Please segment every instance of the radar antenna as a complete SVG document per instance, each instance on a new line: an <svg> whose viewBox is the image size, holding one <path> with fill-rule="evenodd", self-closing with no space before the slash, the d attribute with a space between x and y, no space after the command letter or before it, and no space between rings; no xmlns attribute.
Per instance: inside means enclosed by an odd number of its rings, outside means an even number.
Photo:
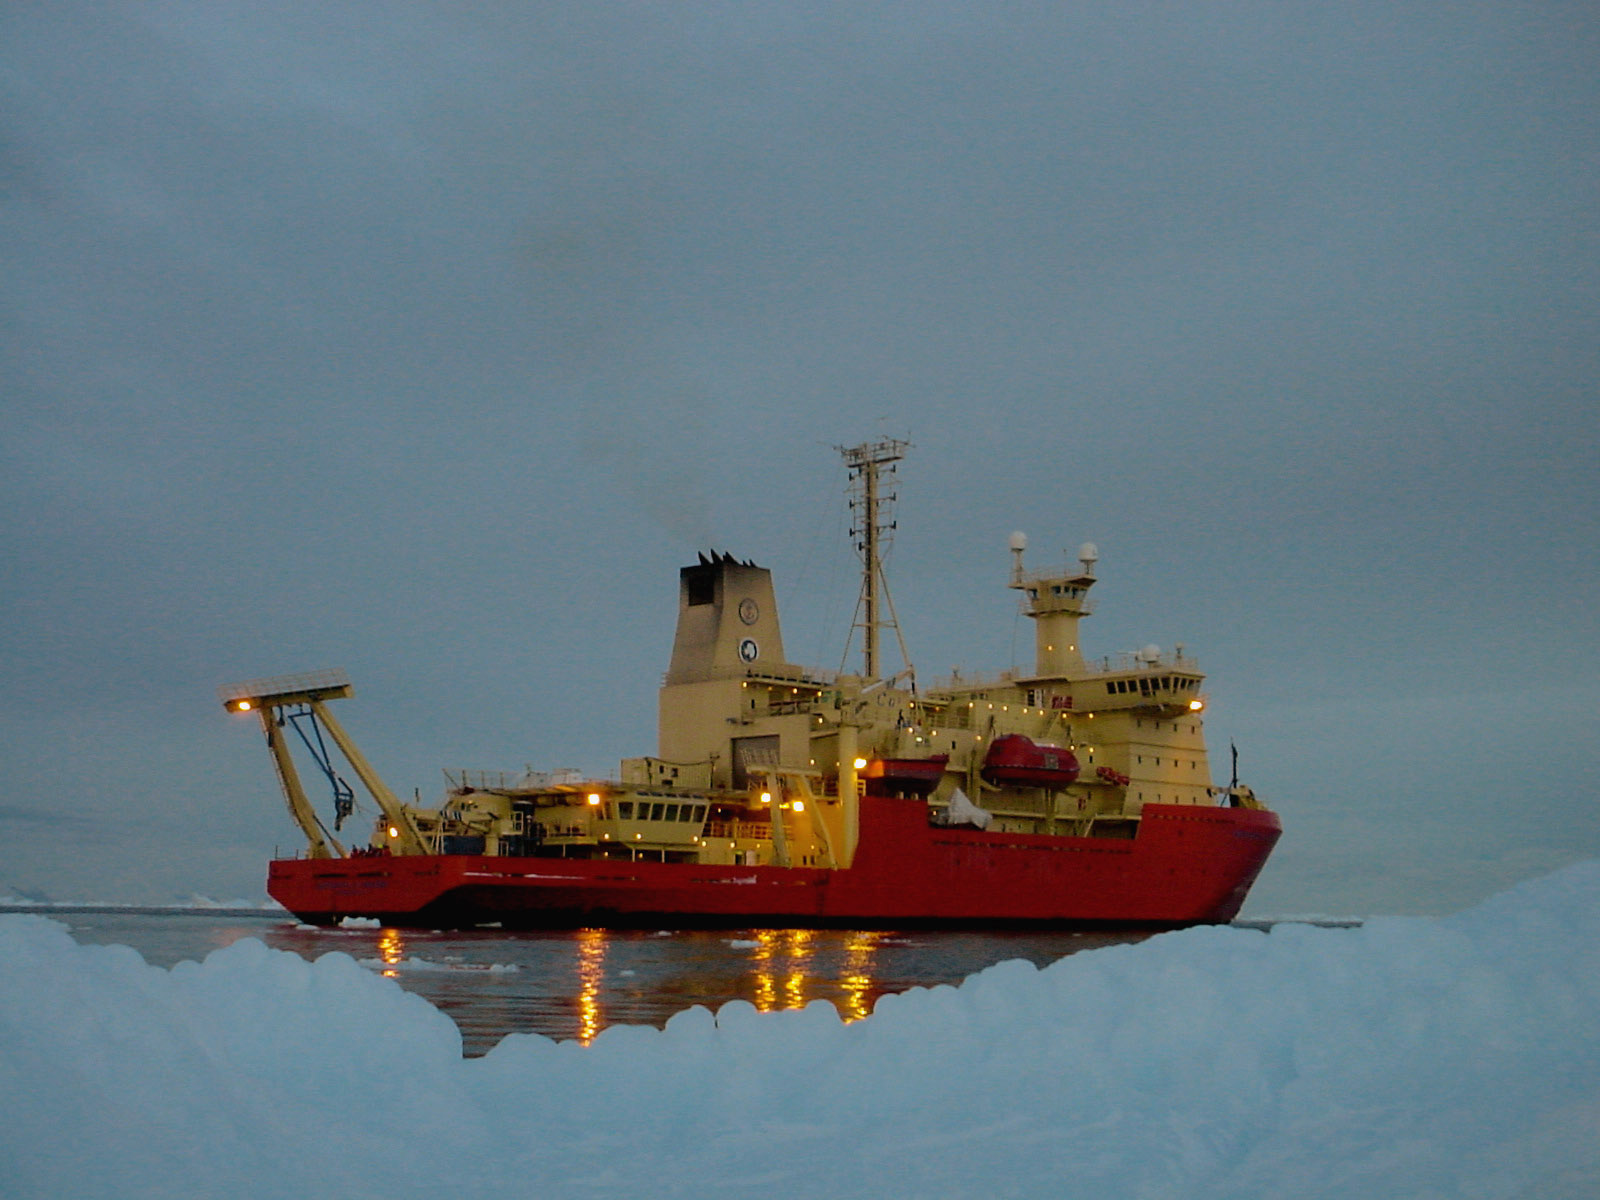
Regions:
<svg viewBox="0 0 1600 1200"><path fill-rule="evenodd" d="M889 541L898 524L892 519L892 507L897 495L883 492L882 468L887 466L890 476L910 443L904 440L888 438L851 447L837 446L850 472L849 503L852 515L851 536L862 560L862 586L851 631L851 642L856 629L862 630L863 677L871 682L881 678L879 659L879 631L886 626L894 631L911 689L915 693L915 677L888 587L882 561ZM879 616L880 596L889 618L885 620ZM850 646L848 642L844 653L848 657Z"/></svg>

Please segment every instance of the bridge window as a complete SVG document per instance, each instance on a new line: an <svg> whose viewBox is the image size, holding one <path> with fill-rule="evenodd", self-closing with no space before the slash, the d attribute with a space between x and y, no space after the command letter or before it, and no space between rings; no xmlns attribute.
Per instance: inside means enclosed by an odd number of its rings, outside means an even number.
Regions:
<svg viewBox="0 0 1600 1200"><path fill-rule="evenodd" d="M632 819L633 813L633 801L619 801L617 804L617 817L620 819Z"/></svg>

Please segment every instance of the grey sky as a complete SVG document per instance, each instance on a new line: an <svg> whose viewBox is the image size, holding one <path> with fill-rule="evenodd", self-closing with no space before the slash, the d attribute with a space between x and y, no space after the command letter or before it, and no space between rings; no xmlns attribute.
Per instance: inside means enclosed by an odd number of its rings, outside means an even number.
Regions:
<svg viewBox="0 0 1600 1200"><path fill-rule="evenodd" d="M1091 653L1182 641L1210 673L1209 737L1219 773L1235 739L1248 780L1283 813L1288 831L1250 911L1440 911L1600 848L1600 622L1596 616L1600 415L1600 25L1587 5L196 5L12 5L0 17L0 349L4 596L0 644L0 888L85 899L261 896L267 856L297 843L256 731L219 711L217 683L340 664L358 685L341 715L396 790L436 793L440 766L615 768L616 758L653 750L655 689L669 653L678 567L713 545L774 568L791 657L836 669L853 588L835 443L909 435L891 577L914 658L925 675L1010 666L1032 644L1004 584L1008 532L1027 530L1037 565L1089 538L1102 548L1099 608L1084 637Z"/></svg>

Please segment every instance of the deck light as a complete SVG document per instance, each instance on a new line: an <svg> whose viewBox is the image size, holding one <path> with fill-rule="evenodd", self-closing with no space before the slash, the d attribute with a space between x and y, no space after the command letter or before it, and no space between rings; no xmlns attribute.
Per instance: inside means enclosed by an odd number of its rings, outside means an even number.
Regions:
<svg viewBox="0 0 1600 1200"><path fill-rule="evenodd" d="M770 804L772 799L771 792L761 792L759 799L760 804Z"/></svg>
<svg viewBox="0 0 1600 1200"><path fill-rule="evenodd" d="M251 710L252 706L251 702L246 699L241 699L235 702L235 710L239 712L246 712Z"/></svg>
<svg viewBox="0 0 1600 1200"><path fill-rule="evenodd" d="M858 770L864 769L868 764L865 758L858 757L854 761L854 767Z"/></svg>
<svg viewBox="0 0 1600 1200"><path fill-rule="evenodd" d="M793 810L796 812L803 812L805 807L803 801L798 799L793 802Z"/></svg>
<svg viewBox="0 0 1600 1200"><path fill-rule="evenodd" d="M1190 710L1196 712L1201 711L1204 707L1203 701L1196 699L1190 701L1189 706Z"/></svg>
<svg viewBox="0 0 1600 1200"><path fill-rule="evenodd" d="M398 828L391 824L388 828L388 836L391 838L398 838L399 834Z"/></svg>
<svg viewBox="0 0 1600 1200"><path fill-rule="evenodd" d="M589 806L598 806L601 802L601 796L597 793L589 793L587 797L587 802Z"/></svg>

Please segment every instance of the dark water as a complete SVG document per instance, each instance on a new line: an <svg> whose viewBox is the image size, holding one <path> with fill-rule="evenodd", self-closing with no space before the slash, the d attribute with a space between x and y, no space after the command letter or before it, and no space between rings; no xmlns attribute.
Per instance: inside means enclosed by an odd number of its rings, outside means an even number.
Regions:
<svg viewBox="0 0 1600 1200"><path fill-rule="evenodd" d="M831 1001L847 1021L868 1015L877 996L918 986L953 984L997 962L1019 958L1043 965L1080 950L1142 940L1146 934L919 931L907 933L788 930L650 932L590 930L515 933L486 930L434 933L373 928L328 930L299 927L279 916L201 913L163 914L56 910L44 914L68 924L78 942L128 944L158 967L197 959L247 936L310 959L339 950L425 998L456 1020L468 1055L482 1055L507 1033L528 1032L587 1042L608 1024L662 1024L675 1013L696 1004L714 1009L730 999L746 999L762 1011L798 1007L819 998Z"/></svg>

